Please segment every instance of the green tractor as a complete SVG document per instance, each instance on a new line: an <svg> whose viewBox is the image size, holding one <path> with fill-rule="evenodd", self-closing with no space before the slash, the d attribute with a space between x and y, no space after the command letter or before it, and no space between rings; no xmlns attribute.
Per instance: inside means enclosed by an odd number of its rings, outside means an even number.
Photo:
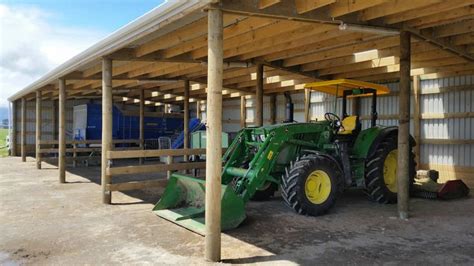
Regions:
<svg viewBox="0 0 474 266"><path fill-rule="evenodd" d="M359 81L343 79L306 84L307 88L332 94L342 98L342 119L334 113L326 113L323 121L307 123L286 123L253 128L242 129L223 156L221 207L222 211L221 230L236 228L245 218L245 203L251 199L262 200L269 198L280 188L282 197L288 206L299 214L315 216L322 215L332 208L341 192L348 187L364 188L370 200L380 203L395 203L397 199L397 127L384 127L376 125L377 116L376 103L377 95L389 93L389 89L381 85ZM204 235L204 217L205 181L175 172L171 177L160 200L153 209L157 215L198 233ZM371 127L362 131L359 117L347 115L347 97L369 96L372 98L371 119ZM410 152L410 184L412 184L415 173L414 153ZM411 147L415 144L412 138Z"/></svg>

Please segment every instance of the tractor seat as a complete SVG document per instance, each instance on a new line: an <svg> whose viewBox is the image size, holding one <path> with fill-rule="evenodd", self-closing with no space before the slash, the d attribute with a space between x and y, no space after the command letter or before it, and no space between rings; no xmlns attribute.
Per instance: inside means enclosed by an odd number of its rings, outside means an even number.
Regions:
<svg viewBox="0 0 474 266"><path fill-rule="evenodd" d="M354 133L354 131L356 131L360 130L361 126L360 124L359 117L357 116L346 116L342 121L342 126L341 131L338 132L339 135L349 135Z"/></svg>

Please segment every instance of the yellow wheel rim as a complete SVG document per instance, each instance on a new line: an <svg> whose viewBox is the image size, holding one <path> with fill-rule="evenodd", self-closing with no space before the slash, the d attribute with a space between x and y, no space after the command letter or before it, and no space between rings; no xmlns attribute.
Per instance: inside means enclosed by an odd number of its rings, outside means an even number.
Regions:
<svg viewBox="0 0 474 266"><path fill-rule="evenodd" d="M307 198L311 203L316 204L320 204L324 202L328 199L331 191L331 181L329 175L325 171L319 170L315 170L310 174L306 180L305 185L305 194Z"/></svg>
<svg viewBox="0 0 474 266"><path fill-rule="evenodd" d="M384 172L383 170L384 177L384 181L386 186L391 192L396 193L397 193L397 164L398 150L396 149L391 151L387 154L387 155L384 162Z"/></svg>

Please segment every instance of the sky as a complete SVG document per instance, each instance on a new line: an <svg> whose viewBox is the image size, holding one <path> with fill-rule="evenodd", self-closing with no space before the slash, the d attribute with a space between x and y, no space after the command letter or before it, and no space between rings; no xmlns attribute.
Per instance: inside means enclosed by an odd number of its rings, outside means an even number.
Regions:
<svg viewBox="0 0 474 266"><path fill-rule="evenodd" d="M165 0L34 0L24 1L0 0L0 108L8 106L7 98L17 91L22 89L55 67L94 44L116 30L161 4Z"/></svg>

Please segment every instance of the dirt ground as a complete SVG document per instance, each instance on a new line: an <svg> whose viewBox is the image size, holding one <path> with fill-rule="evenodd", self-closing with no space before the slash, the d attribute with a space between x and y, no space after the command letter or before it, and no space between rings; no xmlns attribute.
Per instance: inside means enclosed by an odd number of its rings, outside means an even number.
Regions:
<svg viewBox="0 0 474 266"><path fill-rule="evenodd" d="M159 198L159 191L138 192L127 194L114 192L113 205L107 206L101 203L101 190L98 184L100 168L96 167L72 169L67 175L68 184L59 184L56 167L44 164L44 170L35 170L34 159L28 158L28 163L21 163L21 158L0 158L0 265L38 264L207 264L203 259L203 238L156 216L151 211L153 205ZM380 205L368 202L361 191L347 191L330 214L316 218L297 215L287 208L279 198L265 202L251 202L247 207L248 218L242 226L222 235L222 262L240 264L255 263L272 265L279 264L405 264L474 265L474 198L446 202L417 199L411 199L411 217L407 222L396 219L396 205Z"/></svg>

